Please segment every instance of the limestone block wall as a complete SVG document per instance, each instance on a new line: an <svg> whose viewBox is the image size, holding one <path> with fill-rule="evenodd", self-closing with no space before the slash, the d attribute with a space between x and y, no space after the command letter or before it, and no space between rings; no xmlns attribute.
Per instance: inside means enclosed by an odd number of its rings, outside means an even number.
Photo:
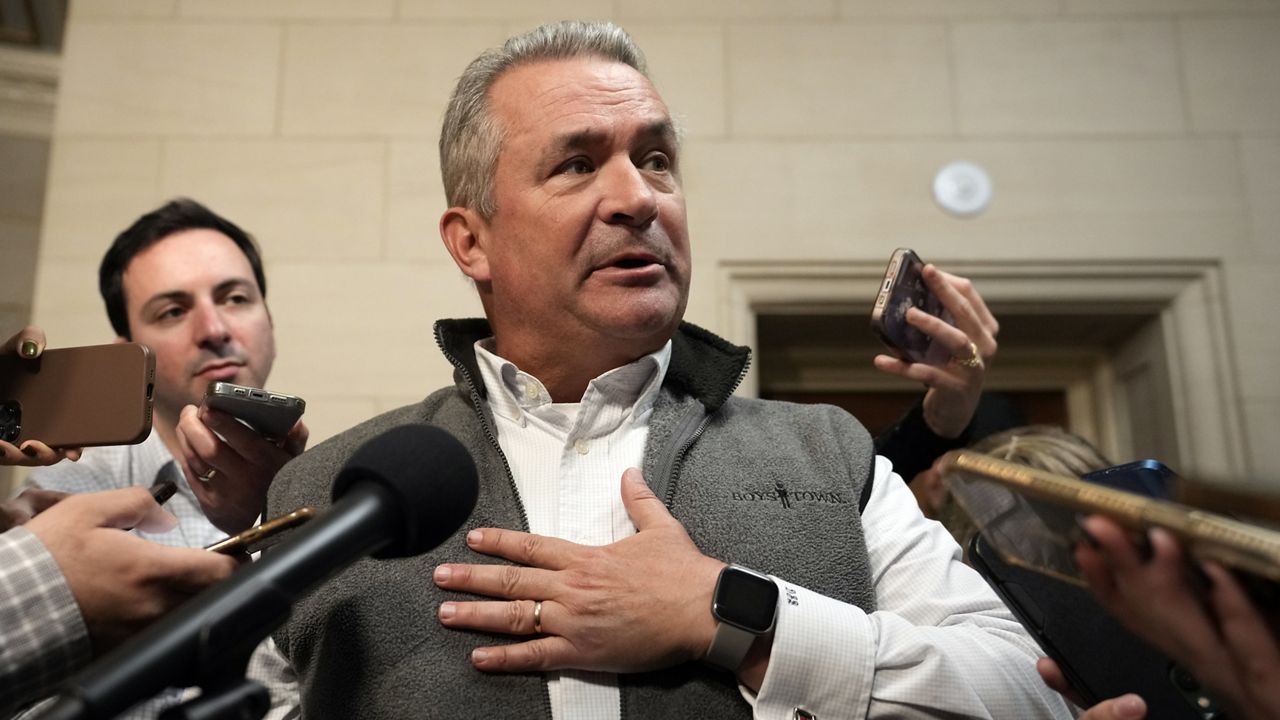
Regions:
<svg viewBox="0 0 1280 720"><path fill-rule="evenodd" d="M1231 354L1251 466L1280 468L1280 380L1274 372L1280 339L1280 87L1280 0L473 0L75 0L68 29L34 299L35 316L58 345L110 341L111 334L94 288L95 267L109 239L136 216L174 195L195 196L254 232L265 249L280 355L270 386L307 397L313 437L320 439L375 413L419 398L450 379L429 332L433 318L478 313L478 304L441 247L435 223L444 207L435 151L439 122L452 82L475 53L541 21L569 17L609 18L629 28L647 52L655 80L686 130L685 179L694 242L695 276L689 319L720 330L718 268L729 262L877 262L900 244L936 261L1196 260L1220 264ZM997 199L979 219L959 220L941 213L927 193L934 171L958 157L983 163L994 178Z"/></svg>

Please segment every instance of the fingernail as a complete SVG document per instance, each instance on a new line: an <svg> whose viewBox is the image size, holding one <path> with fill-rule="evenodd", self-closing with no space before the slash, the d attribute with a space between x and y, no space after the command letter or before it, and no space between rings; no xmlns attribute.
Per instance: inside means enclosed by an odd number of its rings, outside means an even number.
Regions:
<svg viewBox="0 0 1280 720"><path fill-rule="evenodd" d="M441 605L439 609L439 616L441 620L449 620L456 614L456 605L451 602L446 602Z"/></svg>
<svg viewBox="0 0 1280 720"><path fill-rule="evenodd" d="M477 545L481 543L483 539L483 533L478 530L472 530L466 535L466 540L469 545Z"/></svg>
<svg viewBox="0 0 1280 720"><path fill-rule="evenodd" d="M445 566L438 566L435 570L433 575L434 579L437 583L443 582L447 582L451 577L452 572L450 567Z"/></svg>
<svg viewBox="0 0 1280 720"><path fill-rule="evenodd" d="M21 343L20 350L20 354L25 358L35 358L39 352L39 347L36 342L30 340L26 340Z"/></svg>
<svg viewBox="0 0 1280 720"><path fill-rule="evenodd" d="M36 457L38 454L37 450L29 442L21 444L20 449L22 453L28 457Z"/></svg>
<svg viewBox="0 0 1280 720"><path fill-rule="evenodd" d="M486 662L490 656L490 652L485 649L479 648L472 651L472 662L478 664Z"/></svg>
<svg viewBox="0 0 1280 720"><path fill-rule="evenodd" d="M1130 694L1122 697L1118 699L1115 707L1121 716L1131 718L1142 718L1145 712L1145 706L1142 700L1138 696Z"/></svg>

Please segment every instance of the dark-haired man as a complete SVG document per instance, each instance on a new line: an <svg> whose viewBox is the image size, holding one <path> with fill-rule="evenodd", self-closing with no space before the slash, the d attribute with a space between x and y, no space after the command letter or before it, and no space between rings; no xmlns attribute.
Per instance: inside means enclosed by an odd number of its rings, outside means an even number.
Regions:
<svg viewBox="0 0 1280 720"><path fill-rule="evenodd" d="M168 478L179 488L165 507L179 518L178 528L162 534L138 533L158 543L184 547L202 547L251 525L261 511L260 498L279 467L303 450L308 432L300 421L281 444L268 442L227 415L198 408L208 383L220 380L262 388L270 372L276 353L272 321L266 302L266 282L260 255L252 238L238 226L191 199L176 199L139 218L116 238L101 262L98 285L118 341L150 345L156 356L153 432L139 445L86 449L78 463L66 462L32 472L31 483L44 488L76 493L153 484ZM270 686L276 704L289 705L295 692L287 667L275 652L260 647L250 666L250 675ZM169 692L135 709L129 717L148 718L176 700L177 692Z"/></svg>

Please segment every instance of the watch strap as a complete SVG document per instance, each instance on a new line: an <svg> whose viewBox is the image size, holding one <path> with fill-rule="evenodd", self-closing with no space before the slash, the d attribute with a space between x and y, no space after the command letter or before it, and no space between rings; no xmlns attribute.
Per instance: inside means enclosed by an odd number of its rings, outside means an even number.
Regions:
<svg viewBox="0 0 1280 720"><path fill-rule="evenodd" d="M721 621L718 625L715 635L704 659L711 664L733 672L737 670L758 635L725 622Z"/></svg>

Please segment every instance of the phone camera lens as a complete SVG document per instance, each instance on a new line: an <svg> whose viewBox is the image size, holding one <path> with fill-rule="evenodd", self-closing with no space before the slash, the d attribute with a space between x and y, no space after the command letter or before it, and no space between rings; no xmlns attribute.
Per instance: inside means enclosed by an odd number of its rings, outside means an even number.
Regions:
<svg viewBox="0 0 1280 720"><path fill-rule="evenodd" d="M21 407L17 401L11 400L0 403L0 440L11 442L21 434Z"/></svg>
<svg viewBox="0 0 1280 720"><path fill-rule="evenodd" d="M1170 676L1176 686L1186 692L1196 692L1200 690L1200 684L1189 672L1177 665L1173 665L1170 670Z"/></svg>

